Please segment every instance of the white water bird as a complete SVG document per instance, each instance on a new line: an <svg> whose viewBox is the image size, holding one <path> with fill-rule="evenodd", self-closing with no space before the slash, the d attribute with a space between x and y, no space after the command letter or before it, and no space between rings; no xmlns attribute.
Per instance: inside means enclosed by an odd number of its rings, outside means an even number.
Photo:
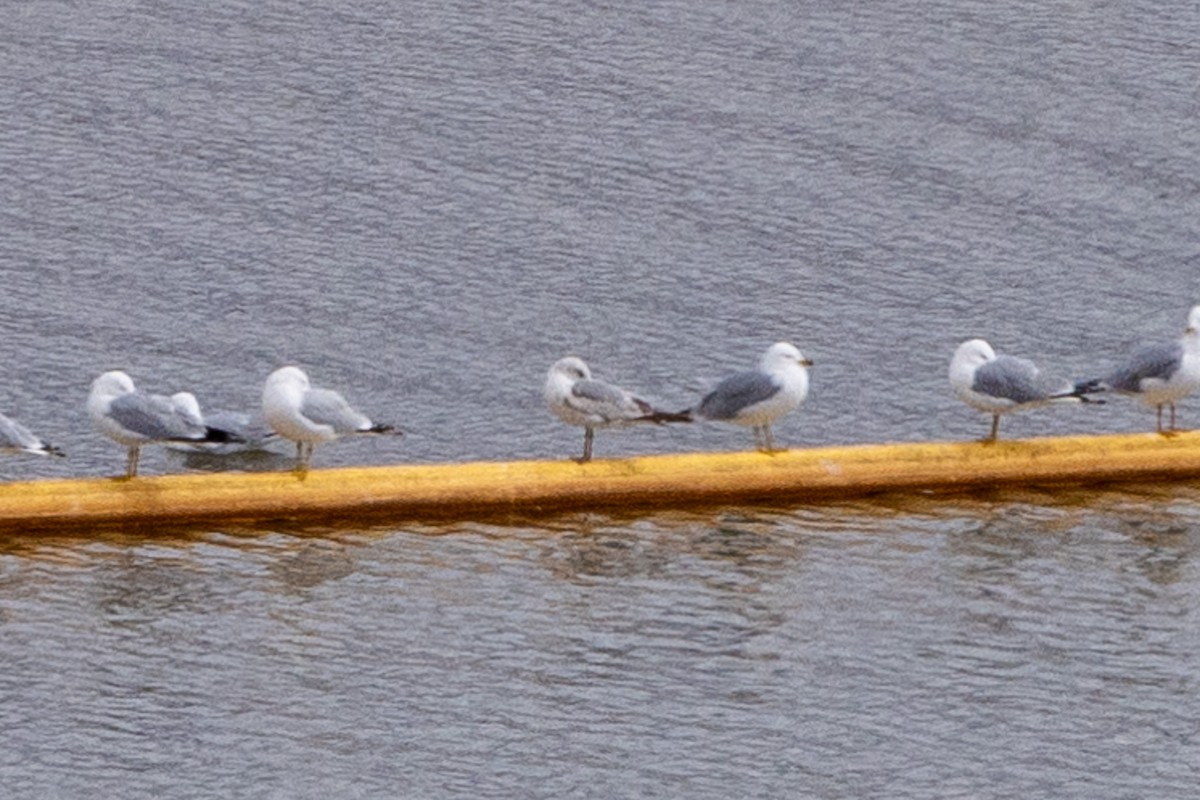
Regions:
<svg viewBox="0 0 1200 800"><path fill-rule="evenodd" d="M953 355L949 369L949 380L953 390L960 400L975 409L992 415L991 431L984 441L991 442L997 440L1001 415L1014 411L1042 406L1054 402L1082 402L1101 403L1086 397L1086 387L1044 375L1033 361L1003 354L998 355L988 343L981 339L971 339L960 344Z"/></svg>
<svg viewBox="0 0 1200 800"><path fill-rule="evenodd" d="M46 442L31 432L26 426L0 413L0 450L45 455L64 456L65 454L61 449Z"/></svg>
<svg viewBox="0 0 1200 800"><path fill-rule="evenodd" d="M285 365L271 373L265 383L263 393L263 415L268 425L280 435L295 442L297 446L297 470L306 470L317 444L330 441L346 435L367 434L389 434L400 435L400 431L389 425L375 424L367 416L356 410L336 391L312 387L308 377L299 367Z"/></svg>
<svg viewBox="0 0 1200 800"><path fill-rule="evenodd" d="M225 442L202 442L172 443L167 446L172 449L199 452L215 455L226 455L261 450L278 436L263 420L248 413L225 410L203 413L195 395L189 392L179 392L170 396L172 404L195 423L223 430L237 437L237 441Z"/></svg>
<svg viewBox="0 0 1200 800"><path fill-rule="evenodd" d="M618 386L593 378L589 367L581 358L569 356L558 360L549 369L543 391L543 397L549 409L563 422L585 428L583 456L577 461L584 463L592 459L594 430L600 428L617 428L639 423L690 422L687 413L664 412L655 408L647 401Z"/></svg>
<svg viewBox="0 0 1200 800"><path fill-rule="evenodd" d="M756 446L762 452L776 452L770 428L771 424L797 408L807 396L809 388L808 368L814 363L788 342L778 342L769 347L762 357L757 368L734 374L718 383L691 412L694 417L710 420L726 421L753 428Z"/></svg>
<svg viewBox="0 0 1200 800"><path fill-rule="evenodd" d="M1157 343L1137 349L1122 363L1105 377L1088 382L1086 386L1092 391L1111 391L1136 397L1157 411L1157 431L1165 435L1176 431L1176 404L1200 386L1200 304L1190 309L1184 334L1175 341ZM1163 406L1169 407L1169 429L1163 430Z"/></svg>
<svg viewBox="0 0 1200 800"><path fill-rule="evenodd" d="M126 477L136 477L140 448L146 444L173 442L223 442L236 441L237 437L226 431L205 425L178 408L169 397L149 394L137 390L130 376L121 371L109 371L94 379L87 401L87 411L95 426L100 432L127 447Z"/></svg>

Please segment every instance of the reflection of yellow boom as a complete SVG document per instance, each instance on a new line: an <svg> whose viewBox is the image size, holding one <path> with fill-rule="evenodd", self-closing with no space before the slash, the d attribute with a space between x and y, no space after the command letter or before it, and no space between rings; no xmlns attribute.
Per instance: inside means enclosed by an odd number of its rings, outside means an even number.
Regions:
<svg viewBox="0 0 1200 800"><path fill-rule="evenodd" d="M878 492L1025 484L1079 483L1200 477L1200 436L1199 432L1167 437L1156 434L1047 438L979 443L914 443L801 449L770 455L753 452L680 454L597 461L582 465L569 461L532 461L369 467L310 471L302 477L294 473L217 473L112 479L50 480L0 485L0 528L63 528L102 524L146 523L157 524L326 518L350 522L369 517L376 520L446 518L570 509L676 507L705 502L803 501L860 496Z"/></svg>

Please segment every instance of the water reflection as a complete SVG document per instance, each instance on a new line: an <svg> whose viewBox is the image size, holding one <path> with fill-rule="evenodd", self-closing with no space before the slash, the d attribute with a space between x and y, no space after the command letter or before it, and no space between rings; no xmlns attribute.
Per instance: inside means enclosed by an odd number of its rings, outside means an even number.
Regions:
<svg viewBox="0 0 1200 800"><path fill-rule="evenodd" d="M789 753L782 770L813 770L806 753L839 759L849 747L895 759L899 775L913 759L941 765L1026 736L1058 736L1070 748L1081 720L1122 730L1125 746L1150 749L1189 735L1189 681L1178 660L1194 586L1196 531L1179 523L1196 515L1192 490L1149 487L1125 491L1022 491L937 499L904 497L807 507L724 507L644 515L564 514L545 519L345 528L307 525L273 531L257 528L144 537L30 539L6 542L0 579L0 635L9 646L43 635L43 647L70 649L70 630L93 630L88 658L104 660L103 679L89 688L90 709L56 711L53 723L99 734L100 752L132 736L168 707L194 721L223 719L224 735L243 741L275 728L289 733L272 741L290 751L356 759L374 736L404 730L397 746L406 752L469 753L481 763L525 762L530 743L571 760L579 747L609 747L621 759L635 742L667 748L680 766L692 747L716 747L727 762L755 764L754 743L777 740ZM76 657L54 656L58 674L74 675ZM1144 709L1158 720L1156 729L1133 725ZM264 702L282 690L288 703ZM560 775L550 759L547 781Z"/></svg>
<svg viewBox="0 0 1200 800"><path fill-rule="evenodd" d="M209 576L192 568L188 560L169 550L150 553L144 550L115 555L104 562L95 572L94 603L109 624L116 627L135 627L159 621L174 612L207 613L226 601L225 593L211 585Z"/></svg>
<svg viewBox="0 0 1200 800"><path fill-rule="evenodd" d="M303 593L312 588L347 577L355 572L356 562L351 550L340 543L324 540L306 541L285 553L279 554L270 564L270 572L290 593Z"/></svg>
<svg viewBox="0 0 1200 800"><path fill-rule="evenodd" d="M601 530L589 532L568 534L558 539L547 553L547 566L554 575L569 580L583 580L596 577L607 578L653 577L662 574L665 565L670 559L670 554L656 548L655 543L644 541L643 537L633 532Z"/></svg>

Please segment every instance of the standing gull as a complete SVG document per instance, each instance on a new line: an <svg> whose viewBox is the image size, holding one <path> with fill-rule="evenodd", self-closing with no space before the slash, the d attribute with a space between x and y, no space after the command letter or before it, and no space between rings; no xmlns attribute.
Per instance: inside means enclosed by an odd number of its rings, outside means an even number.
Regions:
<svg viewBox="0 0 1200 800"><path fill-rule="evenodd" d="M693 416L704 419L726 421L745 426L753 426L756 448L767 453L776 452L770 428L771 423L797 408L807 396L809 387L808 368L814 363L788 342L778 342L769 347L762 357L757 368L732 375L718 383L691 412Z"/></svg>
<svg viewBox="0 0 1200 800"><path fill-rule="evenodd" d="M126 477L135 477L141 446L152 443L179 442L221 442L236 441L237 437L223 430L204 425L179 408L166 396L146 394L136 389L131 378L123 371L110 371L99 376L93 382L87 402L87 411L96 428L102 433L128 448Z"/></svg>
<svg viewBox="0 0 1200 800"><path fill-rule="evenodd" d="M331 441L344 435L392 433L398 436L401 432L389 425L375 424L366 416L351 407L337 391L311 387L308 376L298 367L286 366L276 370L267 377L263 392L263 415L268 424L280 435L297 443L297 470L306 470L317 443Z"/></svg>
<svg viewBox="0 0 1200 800"><path fill-rule="evenodd" d="M591 460L594 432L595 428L614 428L640 422L664 423L689 421L687 414L666 412L655 409L650 403L620 387L593 378L588 366L581 358L570 356L556 361L548 371L543 394L546 404L553 413L566 423L584 427L585 431L583 456L577 461L584 463Z"/></svg>
<svg viewBox="0 0 1200 800"><path fill-rule="evenodd" d="M1055 401L1100 402L1089 399L1084 393L1086 387L1077 387L1068 382L1043 375L1037 366L1027 359L995 353L992 347L983 339L972 339L959 344L950 363L949 380L956 395L966 404L993 417L990 435L983 441L992 442L997 439L1001 415L1012 411L1041 406Z"/></svg>
<svg viewBox="0 0 1200 800"><path fill-rule="evenodd" d="M28 428L0 413L0 450L30 453L40 455L46 455L65 456L64 452L59 448L49 444L31 432Z"/></svg>
<svg viewBox="0 0 1200 800"><path fill-rule="evenodd" d="M1157 431L1166 435L1176 430L1176 403L1200 386L1200 304L1191 308L1184 333L1178 340L1145 346L1135 351L1107 377L1087 383L1088 389L1101 391L1108 390L1140 398L1143 403L1157 409ZM1163 431L1163 406L1168 406L1170 411L1170 428Z"/></svg>

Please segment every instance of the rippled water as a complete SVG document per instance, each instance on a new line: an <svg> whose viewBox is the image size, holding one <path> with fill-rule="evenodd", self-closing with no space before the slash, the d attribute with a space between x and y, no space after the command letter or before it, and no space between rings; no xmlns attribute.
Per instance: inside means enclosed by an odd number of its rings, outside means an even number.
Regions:
<svg viewBox="0 0 1200 800"><path fill-rule="evenodd" d="M11 543L3 555L2 723L7 740L0 771L9 794L32 797L120 794L124 796L568 796L1187 797L1195 784L1198 707L1194 668L1197 639L1196 497L1149 489L1143 494L1036 495L964 501L952 510L911 501L815 509L742 508L625 519L579 514L530 525L202 535L186 539L116 541L73 539Z"/></svg>
<svg viewBox="0 0 1200 800"><path fill-rule="evenodd" d="M6 65L0 76L0 328L6 345L0 408L69 450L69 460L4 459L3 478L117 474L124 455L90 428L81 405L92 377L122 367L151 392L192 388L206 406L253 407L265 374L288 359L408 434L401 440L341 442L318 450L317 465L571 456L582 443L541 408L544 369L567 351L670 407L689 405L710 381L753 362L769 342L789 337L815 360L812 397L778 432L793 445L980 436L988 423L951 397L944 372L954 345L972 335L1072 376L1100 371L1134 344L1175 335L1197 295L1199 15L1189 4L884 3L842 8L779 2L588 4L50 2L10 8L0 34ZM224 530L7 539L0 550L0 783L9 797L392 796L1188 797L1197 777L1197 496L1192 486L1038 492L795 508L688 509L645 516L578 514L438 527ZM598 455L748 447L748 431L703 425L598 434ZM1048 410L1005 421L1011 435L1148 429L1153 415L1130 403ZM148 451L145 472L218 468L212 462Z"/></svg>

